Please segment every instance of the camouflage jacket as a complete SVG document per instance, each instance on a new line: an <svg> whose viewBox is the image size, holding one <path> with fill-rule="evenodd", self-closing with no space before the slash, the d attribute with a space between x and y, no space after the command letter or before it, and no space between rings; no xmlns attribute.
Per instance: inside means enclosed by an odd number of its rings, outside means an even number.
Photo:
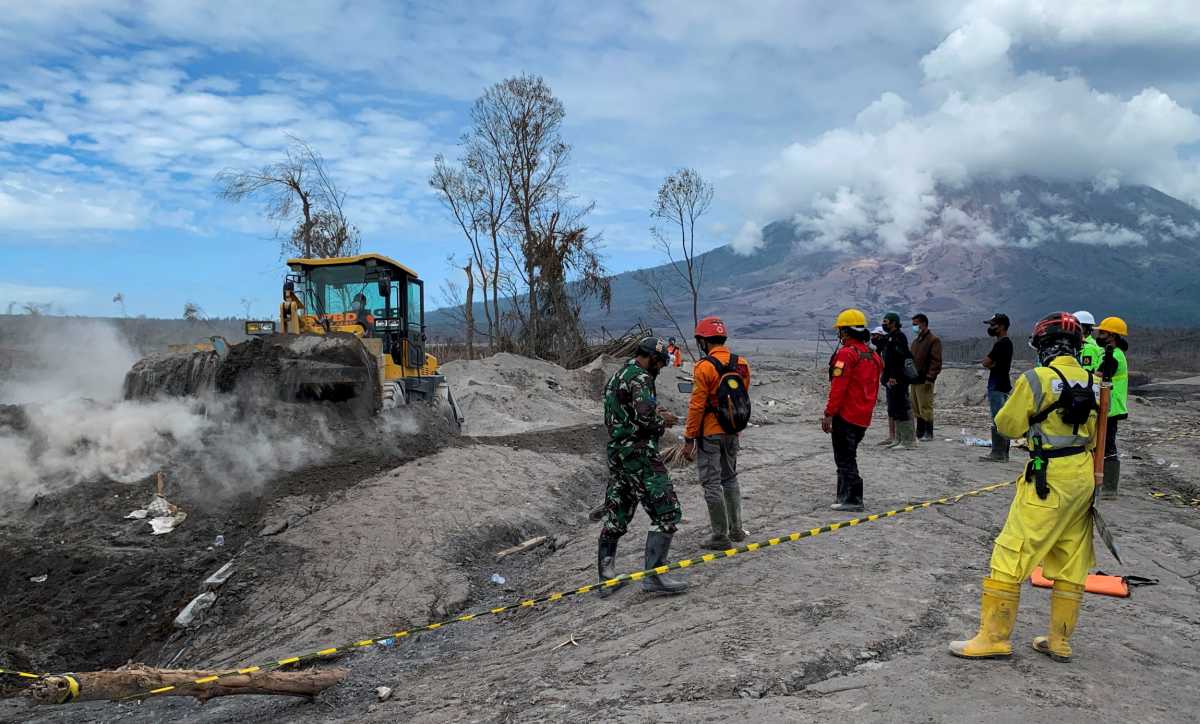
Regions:
<svg viewBox="0 0 1200 724"><path fill-rule="evenodd" d="M638 365L635 360L630 360L610 378L606 386L604 403L605 421L610 437L608 448L610 454L616 454L622 457L637 453L657 454L659 440L665 431L664 419L658 414L655 382L653 377Z"/></svg>

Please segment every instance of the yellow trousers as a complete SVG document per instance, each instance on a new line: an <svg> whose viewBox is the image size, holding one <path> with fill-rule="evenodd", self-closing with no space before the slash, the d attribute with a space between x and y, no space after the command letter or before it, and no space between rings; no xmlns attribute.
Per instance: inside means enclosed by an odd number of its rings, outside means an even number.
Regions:
<svg viewBox="0 0 1200 724"><path fill-rule="evenodd" d="M1045 578L1083 585L1090 569L1094 566L1092 506L1094 487L1091 452L1048 461L1047 477L1050 491L1046 499L1039 499L1033 482L1020 478L1004 527L996 539L991 558L992 577L998 580L1015 583L1023 582L1037 565L1042 564Z"/></svg>
<svg viewBox="0 0 1200 724"><path fill-rule="evenodd" d="M909 388L915 416L929 422L933 422L934 408L934 383L925 383L921 384L912 384Z"/></svg>

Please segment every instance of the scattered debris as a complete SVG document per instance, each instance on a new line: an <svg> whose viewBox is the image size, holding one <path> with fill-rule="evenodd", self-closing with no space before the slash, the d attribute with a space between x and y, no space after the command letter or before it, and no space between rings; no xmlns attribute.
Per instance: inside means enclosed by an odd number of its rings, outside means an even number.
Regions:
<svg viewBox="0 0 1200 724"><path fill-rule="evenodd" d="M541 545L545 543L549 540L549 536L543 535L527 540L520 544L501 551L496 554L496 558L499 559L515 554L524 552Z"/></svg>
<svg viewBox="0 0 1200 724"><path fill-rule="evenodd" d="M211 606L217 600L217 595L211 592L207 592L198 595L190 601L178 615L174 621L174 625L178 628L187 628L192 624L200 613Z"/></svg>
<svg viewBox="0 0 1200 724"><path fill-rule="evenodd" d="M223 535L217 535L214 541L214 547L220 547L224 546L225 540Z"/></svg>
<svg viewBox="0 0 1200 724"><path fill-rule="evenodd" d="M572 633L569 638L561 643L553 647L551 650L552 652L569 645L578 647L579 643L576 639Z"/></svg>
<svg viewBox="0 0 1200 724"><path fill-rule="evenodd" d="M152 535L164 535L172 531L186 519L187 513L183 511L178 511L170 516L164 516L152 518L148 521L152 530Z"/></svg>
<svg viewBox="0 0 1200 724"><path fill-rule="evenodd" d="M494 573L490 578L491 582L498 585L503 585L506 583L506 579L498 573Z"/></svg>
<svg viewBox="0 0 1200 724"><path fill-rule="evenodd" d="M384 702L391 698L393 691L392 687L382 686L378 686L374 691L379 702Z"/></svg>
<svg viewBox="0 0 1200 724"><path fill-rule="evenodd" d="M231 577L234 571L233 565L233 561L229 561L204 581L204 586L209 589L220 587Z"/></svg>
<svg viewBox="0 0 1200 724"><path fill-rule="evenodd" d="M672 446L662 453L661 457L663 461L668 467L677 468L685 468L692 462L686 455L684 451L684 444L682 441Z"/></svg>
<svg viewBox="0 0 1200 724"><path fill-rule="evenodd" d="M145 509L138 509L131 512L125 516L125 519L134 519L138 520L145 519L149 515L149 511Z"/></svg>
<svg viewBox="0 0 1200 724"><path fill-rule="evenodd" d="M30 578L29 580L34 583L39 583L37 584L45 583L48 579L48 574L42 574L42 575Z"/></svg>
<svg viewBox="0 0 1200 724"><path fill-rule="evenodd" d="M571 368L580 367L602 356L622 358L628 358L632 355L641 339L653 335L653 330L639 322L624 333L616 337L609 336L607 340L595 345L589 346L583 349L567 367ZM609 335L608 331L602 328L604 334Z"/></svg>

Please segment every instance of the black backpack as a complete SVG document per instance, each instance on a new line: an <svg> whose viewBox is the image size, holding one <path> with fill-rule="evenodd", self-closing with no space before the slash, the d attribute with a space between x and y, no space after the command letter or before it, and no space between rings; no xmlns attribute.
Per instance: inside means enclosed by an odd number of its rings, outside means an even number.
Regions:
<svg viewBox="0 0 1200 724"><path fill-rule="evenodd" d="M1086 386L1071 384L1060 370L1052 366L1048 368L1057 374L1062 383L1062 390L1057 400L1048 407L1030 418L1030 424L1043 422L1053 411L1057 410L1063 422L1073 426L1073 430L1077 434L1079 426L1086 424L1092 412L1099 409L1093 388L1093 374L1089 371Z"/></svg>
<svg viewBox="0 0 1200 724"><path fill-rule="evenodd" d="M730 353L730 365L725 365L711 355L703 358L713 365L718 374L718 382L715 397L715 405L710 401L707 411L716 415L719 424L726 434L736 434L748 428L751 414L751 403L746 382L737 369L740 358Z"/></svg>

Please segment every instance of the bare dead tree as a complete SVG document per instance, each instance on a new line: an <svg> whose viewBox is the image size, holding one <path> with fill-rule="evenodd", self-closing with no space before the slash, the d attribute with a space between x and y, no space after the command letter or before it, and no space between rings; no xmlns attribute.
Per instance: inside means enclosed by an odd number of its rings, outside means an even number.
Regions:
<svg viewBox="0 0 1200 724"><path fill-rule="evenodd" d="M586 344L580 319L582 298L596 297L604 309L611 307L611 281L604 268L598 249L599 237L589 234L582 220L594 207L590 204L581 208L572 206L567 199L555 199L555 206L540 210L536 219L536 240L530 250L535 256L535 267L540 271L541 323L536 329L543 337L534 339L535 348L548 357L565 362Z"/></svg>
<svg viewBox="0 0 1200 724"><path fill-rule="evenodd" d="M219 196L234 203L251 198L262 201L266 216L276 223L276 238L280 241L284 255L294 254L304 258L342 256L356 253L361 245L358 229L348 222L343 210L345 196L329 176L323 157L303 140L289 135L289 143L282 160L251 170L224 169L214 178L220 187ZM283 230L285 224L292 226L292 230L284 235Z"/></svg>
<svg viewBox="0 0 1200 724"><path fill-rule="evenodd" d="M483 306L488 328L489 345L494 348L497 340L498 300L489 299L497 290L500 260L499 244L488 245L489 229L494 242L507 220L495 218L493 204L490 199L502 191L487 187L486 182L479 177L466 161L459 167L450 167L442 156L437 155L434 162L434 171L429 180L444 205L454 218L468 242L471 254L471 266L478 277L483 294ZM474 287L475 276L469 280L469 286Z"/></svg>
<svg viewBox="0 0 1200 724"><path fill-rule="evenodd" d="M697 255L695 229L697 220L707 212L711 204L714 188L695 169L683 168L668 176L659 189L654 206L651 211L652 224L650 231L657 244L667 257L669 265L684 284L691 297L694 326L699 320L700 297L704 271L704 257Z"/></svg>
<svg viewBox="0 0 1200 724"><path fill-rule="evenodd" d="M547 258L537 253L539 213L559 197L565 186L562 172L569 156L569 147L560 136L561 123L565 115L564 107L541 77L528 75L506 79L486 90L472 107L473 135L477 138L479 152L493 164L506 184L513 207L512 222L514 233L519 239L520 259L526 281L526 339L533 346L526 350L537 355L536 343L543 337L539 329L541 319L540 300L539 258Z"/></svg>
<svg viewBox="0 0 1200 724"><path fill-rule="evenodd" d="M189 322L199 322L207 319L206 315L201 307L193 302L189 301L185 303L182 317Z"/></svg>
<svg viewBox="0 0 1200 724"><path fill-rule="evenodd" d="M673 296L671 287L683 291L673 273L665 274L659 269L648 269L635 272L634 278L647 292L647 302L652 313L667 320L677 333L677 338L691 358L695 359L689 340L691 336L684 332L673 309L667 300Z"/></svg>

